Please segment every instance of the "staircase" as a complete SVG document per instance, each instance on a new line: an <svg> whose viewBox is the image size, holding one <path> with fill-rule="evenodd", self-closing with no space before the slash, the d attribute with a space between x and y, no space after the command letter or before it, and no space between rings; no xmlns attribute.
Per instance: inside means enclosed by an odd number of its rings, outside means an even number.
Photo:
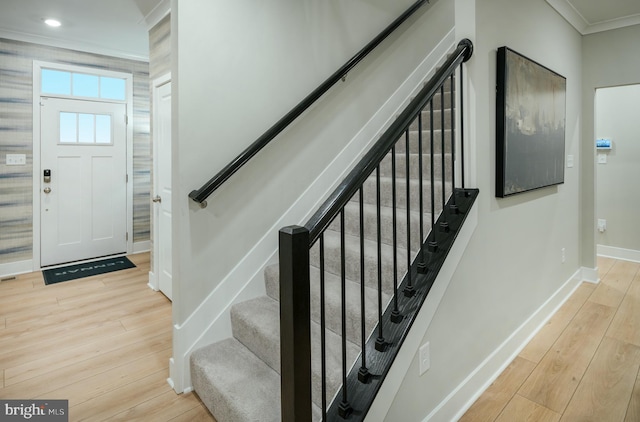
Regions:
<svg viewBox="0 0 640 422"><path fill-rule="evenodd" d="M471 196L467 190L454 188L453 165L453 76L431 96L419 119L412 121L384 158L309 250L309 258L312 420L335 420L340 417L329 411L334 397L346 397L344 386L348 376L358 378L358 368L365 367L362 357L363 350L370 359L382 359L371 355L387 353L389 348L382 335L382 324L396 324L403 333L409 329L412 317L419 309L442 262L469 205L463 200ZM282 421L281 404L280 268L275 264L264 269L266 295L234 305L230 311L233 337L197 350L191 356L191 377L194 389L217 421ZM336 411L345 416L352 414L354 409L349 405ZM363 418L367 410L355 410L356 419ZM360 380L370 384L371 377L365 372ZM408 268L417 290L407 280ZM364 348L367 343L375 344L375 350ZM395 354L388 359L385 374ZM393 344L396 354L401 341ZM405 295L407 281L411 287ZM404 302L399 308L398 297Z"/></svg>

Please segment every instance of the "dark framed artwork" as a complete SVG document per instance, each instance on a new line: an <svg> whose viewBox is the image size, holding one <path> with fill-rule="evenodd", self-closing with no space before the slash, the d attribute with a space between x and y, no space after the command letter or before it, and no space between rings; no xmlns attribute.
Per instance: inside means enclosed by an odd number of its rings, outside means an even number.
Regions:
<svg viewBox="0 0 640 422"><path fill-rule="evenodd" d="M530 59L506 47L500 47L497 56L496 140L496 197L504 197L540 188L564 183L565 125L566 93L566 78Z"/></svg>

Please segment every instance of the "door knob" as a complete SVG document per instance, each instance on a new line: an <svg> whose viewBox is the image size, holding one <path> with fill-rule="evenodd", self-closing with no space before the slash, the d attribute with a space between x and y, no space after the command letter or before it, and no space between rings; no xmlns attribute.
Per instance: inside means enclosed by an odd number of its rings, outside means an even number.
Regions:
<svg viewBox="0 0 640 422"><path fill-rule="evenodd" d="M157 195L151 200L155 203L161 203L161 201L162 201L160 196L158 195Z"/></svg>
<svg viewBox="0 0 640 422"><path fill-rule="evenodd" d="M49 187L45 187L47 188L43 188L45 189L43 190L45 194L49 194L51 192L51 188Z"/></svg>

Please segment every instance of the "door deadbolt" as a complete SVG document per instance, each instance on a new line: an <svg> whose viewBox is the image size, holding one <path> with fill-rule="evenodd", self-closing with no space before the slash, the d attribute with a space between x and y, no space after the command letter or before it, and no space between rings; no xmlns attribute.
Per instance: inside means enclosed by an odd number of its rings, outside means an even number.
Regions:
<svg viewBox="0 0 640 422"><path fill-rule="evenodd" d="M51 181L51 170L49 169L45 169L43 172L43 179L44 183L50 183Z"/></svg>

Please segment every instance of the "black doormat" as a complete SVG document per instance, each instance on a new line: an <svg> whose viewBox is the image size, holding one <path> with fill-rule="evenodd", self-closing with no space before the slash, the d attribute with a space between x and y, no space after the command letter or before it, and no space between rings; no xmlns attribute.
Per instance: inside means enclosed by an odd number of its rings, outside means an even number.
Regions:
<svg viewBox="0 0 640 422"><path fill-rule="evenodd" d="M46 285L97 275L130 268L137 267L126 257L118 257L80 264L76 264L67 266L43 271L44 280Z"/></svg>

